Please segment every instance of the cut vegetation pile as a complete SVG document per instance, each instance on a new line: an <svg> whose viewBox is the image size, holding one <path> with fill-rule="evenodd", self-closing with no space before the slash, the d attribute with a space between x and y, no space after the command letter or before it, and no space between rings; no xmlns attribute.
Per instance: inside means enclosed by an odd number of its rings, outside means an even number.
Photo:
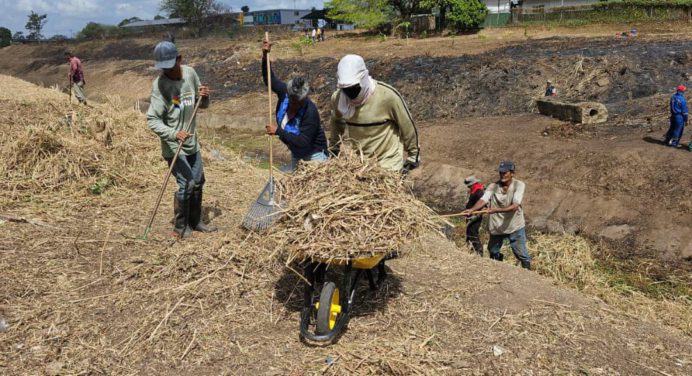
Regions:
<svg viewBox="0 0 692 376"><path fill-rule="evenodd" d="M154 136L147 128L141 115L133 111L123 111L109 104L92 107L77 106L75 99L70 105L68 95L55 90L46 90L8 76L0 76L0 84L4 88L0 96L0 122L3 126L3 136L0 140L3 157L0 161L0 188L10 195L2 195L4 208L12 207L16 199L49 200L64 200L65 195L76 197L101 194L110 189L129 190L140 189L151 184L157 173L156 164L160 158Z"/></svg>
<svg viewBox="0 0 692 376"><path fill-rule="evenodd" d="M271 239L278 241L278 248L288 253L291 259L344 260L369 257L399 250L402 245L416 239L426 231L439 228L433 218L434 212L414 197L398 173L381 169L376 160L367 159L353 151L343 151L340 156L323 163L303 163L294 174L280 180L279 189L285 203L283 218L271 232Z"/></svg>

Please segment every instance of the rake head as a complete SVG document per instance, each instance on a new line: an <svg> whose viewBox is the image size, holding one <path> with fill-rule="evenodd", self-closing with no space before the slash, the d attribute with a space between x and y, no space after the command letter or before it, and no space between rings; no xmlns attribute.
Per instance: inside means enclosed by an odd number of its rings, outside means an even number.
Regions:
<svg viewBox="0 0 692 376"><path fill-rule="evenodd" d="M243 219L242 224L243 227L251 231L261 232L267 229L278 219L281 208L280 204L274 200L274 182L271 178L259 195L257 199L252 205Z"/></svg>

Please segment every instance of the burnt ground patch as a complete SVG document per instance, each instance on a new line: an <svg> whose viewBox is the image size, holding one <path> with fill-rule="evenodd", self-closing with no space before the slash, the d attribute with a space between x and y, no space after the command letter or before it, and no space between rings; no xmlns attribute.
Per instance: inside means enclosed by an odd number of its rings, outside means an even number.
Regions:
<svg viewBox="0 0 692 376"><path fill-rule="evenodd" d="M661 41L578 38L552 38L538 41L528 41L512 47L498 49L479 55L465 55L454 57L435 57L421 56L409 58L384 57L366 60L373 77L391 84L397 88L406 99L416 119L456 118L503 115L532 112L535 99L542 96L546 79L551 79L555 82L561 98L571 101L593 100L605 103L614 114L621 110L621 102L670 92L676 85L689 79L692 40L665 40ZM308 60L288 59L275 61L273 68L280 78L285 79L297 74L306 76L312 87L312 95L324 117L329 115L329 99L336 85L336 68L339 56ZM224 82L225 90L218 94L223 99L263 90L260 62L233 67L221 57L212 58L216 52L205 52L205 57L212 61L196 68L205 81Z"/></svg>

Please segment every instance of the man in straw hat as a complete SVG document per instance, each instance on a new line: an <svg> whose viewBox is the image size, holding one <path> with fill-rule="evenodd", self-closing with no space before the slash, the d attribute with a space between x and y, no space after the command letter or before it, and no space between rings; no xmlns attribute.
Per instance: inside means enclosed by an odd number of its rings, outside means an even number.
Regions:
<svg viewBox="0 0 692 376"><path fill-rule="evenodd" d="M195 231L208 232L217 230L203 223L202 218L202 194L205 181L202 158L198 141L195 132L196 127L195 120L191 121L189 129L183 129L193 116L196 101L201 101L199 108L209 107L209 90L207 86L202 85L198 76L192 67L181 65L182 56L178 54L175 44L167 40L157 44L154 50L155 60L155 68L162 70L161 74L154 80L147 117L148 127L161 138L162 156L170 166L180 142L182 148L173 170L179 188L174 197L174 233L181 238L188 238Z"/></svg>
<svg viewBox="0 0 692 376"><path fill-rule="evenodd" d="M467 243L471 244L477 254L482 257L483 255L483 247L480 239L479 232L482 221L482 214L480 215L472 215L467 219L466 232ZM484 187L479 179L474 176L469 176L464 181L464 183L469 190L469 198L464 209L470 209L474 207L477 202L481 199L484 194Z"/></svg>
<svg viewBox="0 0 692 376"><path fill-rule="evenodd" d="M340 139L347 129L349 137L360 147L367 158L375 157L383 168L399 171L405 174L419 165L419 147L417 130L405 101L396 89L386 83L375 80L370 76L362 57L357 55L346 55L339 61L337 76L338 76L337 89L331 97L332 111L330 122L330 151L337 156L340 150ZM404 150L407 154L404 160Z"/></svg>
<svg viewBox="0 0 692 376"><path fill-rule="evenodd" d="M503 160L500 164L498 170L500 177L498 181L489 185L480 200L471 208L463 212L468 216L482 208L487 204L489 207L487 211L489 215L489 228L490 236L488 247L491 259L502 261L503 257L500 251L504 240L508 239L512 250L516 258L521 261L521 266L526 269L531 269L531 261L526 244L525 223L522 204L525 188L525 183L514 178L515 174L515 166L513 162L508 160Z"/></svg>
<svg viewBox="0 0 692 376"><path fill-rule="evenodd" d="M676 93L670 98L670 126L664 138L664 144L676 148L678 147L681 138L685 127L688 121L688 109L686 100L684 96L686 89L685 85L679 85L676 89Z"/></svg>

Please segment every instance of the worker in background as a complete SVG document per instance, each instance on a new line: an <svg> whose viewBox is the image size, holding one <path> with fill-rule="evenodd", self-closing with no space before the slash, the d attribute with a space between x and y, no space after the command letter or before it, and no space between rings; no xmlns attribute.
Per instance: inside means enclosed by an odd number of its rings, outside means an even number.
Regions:
<svg viewBox="0 0 692 376"><path fill-rule="evenodd" d="M316 36L317 38L317 32L315 28L313 28L311 34L312 41L315 42L317 41Z"/></svg>
<svg viewBox="0 0 692 376"><path fill-rule="evenodd" d="M526 242L525 222L522 204L525 188L525 183L514 178L515 174L515 164L511 161L505 160L500 163L498 170L500 179L496 182L489 185L481 198L473 207L462 212L468 217L474 212L488 205L490 239L488 245L490 258L499 261L503 260L501 249L503 242L507 239L516 258L521 262L521 266L526 269L531 269L531 258L528 253Z"/></svg>
<svg viewBox="0 0 692 376"><path fill-rule="evenodd" d="M87 100L84 87L85 85L85 79L83 70L81 60L68 51L64 54L67 62L71 66L68 75L68 79L70 83L70 90L78 100L81 104L87 105Z"/></svg>
<svg viewBox="0 0 692 376"><path fill-rule="evenodd" d="M467 243L470 243L477 254L482 257L483 255L483 247L480 239L479 232L482 222L482 214L480 215L473 215L467 218L466 233ZM475 205L482 197L484 193L484 187L479 179L474 176L469 176L463 182L470 191L468 200L464 209L469 209L475 206Z"/></svg>
<svg viewBox="0 0 692 376"><path fill-rule="evenodd" d="M664 144L672 147L677 148L688 120L688 109L686 100L684 96L686 89L685 85L679 85L676 89L676 93L670 98L670 127L664 138Z"/></svg>
<svg viewBox="0 0 692 376"><path fill-rule="evenodd" d="M552 81L550 80L548 80L546 86L545 95L546 97L557 96L557 90L553 85Z"/></svg>
<svg viewBox="0 0 692 376"><path fill-rule="evenodd" d="M208 87L202 85L196 71L191 67L181 64L182 56L178 54L176 45L168 41L158 43L154 50L155 60L155 68L161 70L161 74L154 80L147 117L148 127L161 138L162 156L170 166L180 143L182 143L182 148L173 169L179 189L174 195L174 232L181 240L189 237L193 231L208 232L216 231L216 228L204 224L202 220L202 196L205 180L202 157L196 133L196 123L192 118L189 129L184 129L192 117L197 101L201 101L199 108L208 108L210 100Z"/></svg>
<svg viewBox="0 0 692 376"><path fill-rule="evenodd" d="M307 161L327 161L327 140L322 126L318 109L308 96L310 87L303 77L295 77L285 83L276 77L272 68L271 77L271 88L278 98L276 109L276 117L277 125L270 124L265 127L268 135L278 135L280 139L291 151L292 159L291 170L295 170L300 160ZM267 59L271 49L271 43L264 41L262 47L262 74L263 80L267 85Z"/></svg>

